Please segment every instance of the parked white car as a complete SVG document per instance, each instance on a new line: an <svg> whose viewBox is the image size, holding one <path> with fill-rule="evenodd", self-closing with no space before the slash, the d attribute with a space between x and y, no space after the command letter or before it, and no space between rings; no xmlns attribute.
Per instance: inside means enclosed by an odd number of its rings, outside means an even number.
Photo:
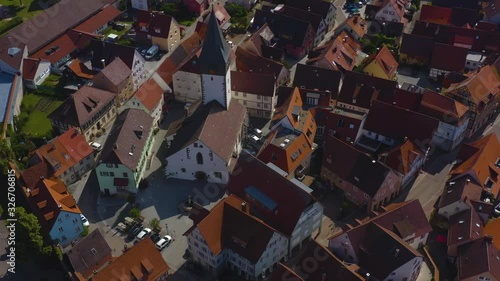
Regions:
<svg viewBox="0 0 500 281"><path fill-rule="evenodd" d="M161 251L162 250L170 244L172 240L171 236L167 235L166 235L160 239L155 245L156 245L157 249Z"/></svg>
<svg viewBox="0 0 500 281"><path fill-rule="evenodd" d="M83 224L83 225L88 227L90 224L87 218L82 214L81 215L81 220Z"/></svg>
<svg viewBox="0 0 500 281"><path fill-rule="evenodd" d="M92 148L93 149L96 151L101 151L102 149L102 145L99 143L95 142L91 142L90 145Z"/></svg>
<svg viewBox="0 0 500 281"><path fill-rule="evenodd" d="M146 236L151 234L152 230L149 228L144 228L142 231L137 234L136 238L139 240L141 240L145 238Z"/></svg>

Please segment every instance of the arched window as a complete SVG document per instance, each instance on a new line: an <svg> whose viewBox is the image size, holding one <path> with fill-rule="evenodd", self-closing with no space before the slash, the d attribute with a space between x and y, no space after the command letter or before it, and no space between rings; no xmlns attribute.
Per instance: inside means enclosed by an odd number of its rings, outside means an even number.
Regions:
<svg viewBox="0 0 500 281"><path fill-rule="evenodd" d="M203 157L201 153L199 151L196 155L196 159L198 164L203 165Z"/></svg>

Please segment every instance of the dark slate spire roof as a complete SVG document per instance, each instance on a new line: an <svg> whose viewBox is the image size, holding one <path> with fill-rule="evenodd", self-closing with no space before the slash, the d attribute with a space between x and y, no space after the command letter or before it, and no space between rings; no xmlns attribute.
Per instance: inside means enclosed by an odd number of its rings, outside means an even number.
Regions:
<svg viewBox="0 0 500 281"><path fill-rule="evenodd" d="M203 44L203 48L199 59L199 63L203 64L212 65L222 64L227 65L229 64L231 50L224 37L220 28L216 17L213 8L210 14L206 36Z"/></svg>

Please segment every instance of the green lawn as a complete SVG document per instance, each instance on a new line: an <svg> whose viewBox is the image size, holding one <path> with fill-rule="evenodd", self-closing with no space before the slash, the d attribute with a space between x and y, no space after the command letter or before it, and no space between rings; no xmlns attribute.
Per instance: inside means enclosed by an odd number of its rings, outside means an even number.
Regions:
<svg viewBox="0 0 500 281"><path fill-rule="evenodd" d="M42 1L36 0L0 0L0 5L9 8L9 14L10 18L1 20L0 23L0 34L4 33L18 25L10 22L12 19L17 18L22 21L15 20L18 24L29 20L36 15L41 12L44 8L48 7L52 4L57 2L57 0ZM19 6L22 1L23 6ZM44 4L41 8L40 4Z"/></svg>
<svg viewBox="0 0 500 281"><path fill-rule="evenodd" d="M48 119L48 115L53 112L56 108L62 104L62 101L47 99L49 98L42 97L32 93L25 95L22 102L22 106L23 110L21 114L21 118L27 118L26 122L23 127L23 131L29 135L33 137L39 137L48 136L52 130L52 127L50 119Z"/></svg>

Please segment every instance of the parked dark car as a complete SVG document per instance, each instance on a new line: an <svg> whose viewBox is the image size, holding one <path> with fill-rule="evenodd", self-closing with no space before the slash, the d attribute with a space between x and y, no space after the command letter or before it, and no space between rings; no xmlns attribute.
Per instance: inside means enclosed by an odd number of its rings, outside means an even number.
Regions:
<svg viewBox="0 0 500 281"><path fill-rule="evenodd" d="M141 225L136 226L132 228L129 232L127 237L130 239L132 239L140 232L144 229L144 227L141 223Z"/></svg>
<svg viewBox="0 0 500 281"><path fill-rule="evenodd" d="M200 275L204 272L202 272L203 269L201 265L192 261L188 261L187 263L186 261L186 266L187 270L194 273L194 274L199 276Z"/></svg>
<svg viewBox="0 0 500 281"><path fill-rule="evenodd" d="M158 242L161 238L161 235L158 233L154 233L154 234L150 236L150 237L153 242L154 243Z"/></svg>

